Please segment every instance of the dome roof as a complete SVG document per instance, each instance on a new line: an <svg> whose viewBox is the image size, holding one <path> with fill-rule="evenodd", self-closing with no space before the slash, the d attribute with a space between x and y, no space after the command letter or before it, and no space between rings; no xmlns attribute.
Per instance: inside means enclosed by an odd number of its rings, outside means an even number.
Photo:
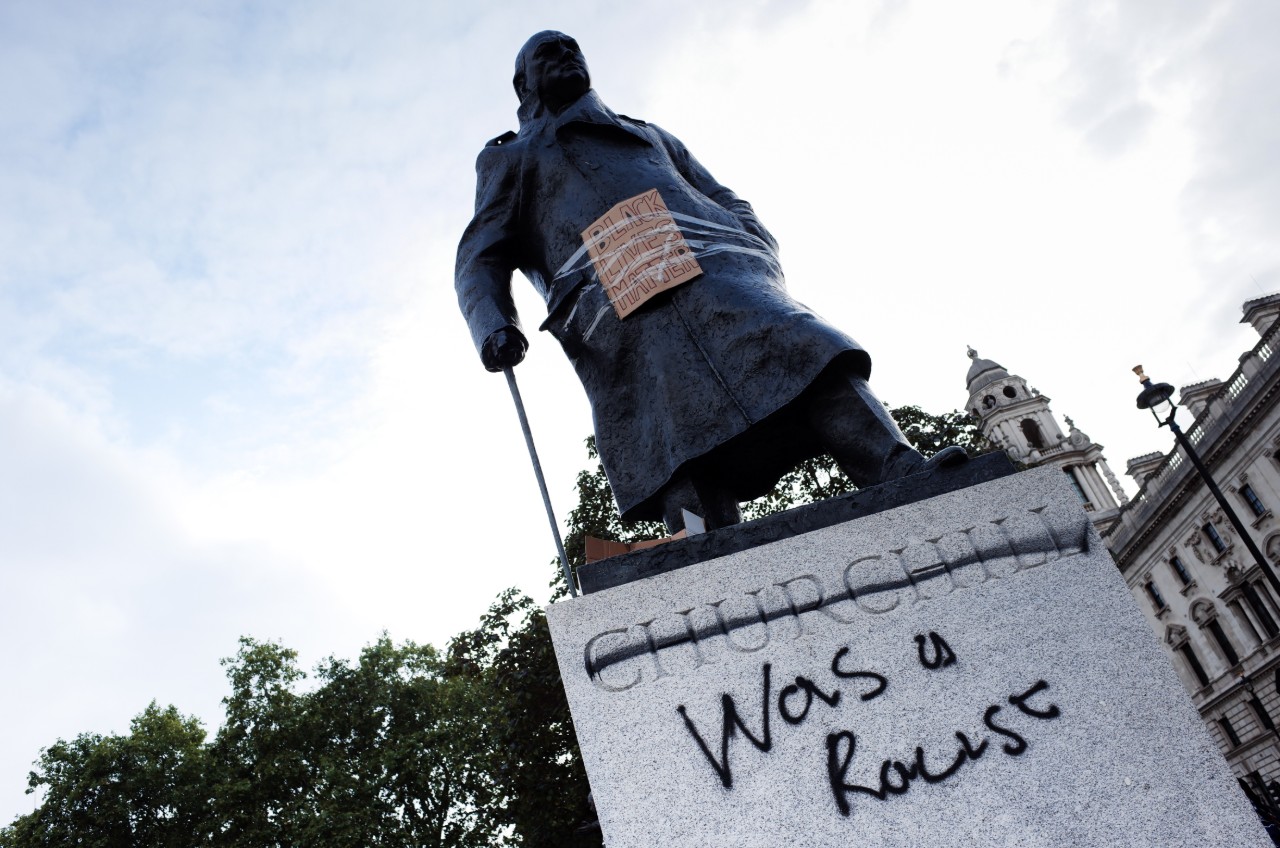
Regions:
<svg viewBox="0 0 1280 848"><path fill-rule="evenodd" d="M999 364L991 360L980 358L971 346L966 353L973 361L966 377L968 391L972 394L989 384L998 380L1009 376L1008 372Z"/></svg>

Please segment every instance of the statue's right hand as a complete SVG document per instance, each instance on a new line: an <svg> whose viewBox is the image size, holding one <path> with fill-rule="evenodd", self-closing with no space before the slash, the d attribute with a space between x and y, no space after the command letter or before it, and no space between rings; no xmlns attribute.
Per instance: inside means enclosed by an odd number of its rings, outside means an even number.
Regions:
<svg viewBox="0 0 1280 848"><path fill-rule="evenodd" d="M518 364L524 359L528 346L527 339L519 329L509 326L496 331L487 338L482 346L481 353L482 362L486 369L492 372L500 371Z"/></svg>

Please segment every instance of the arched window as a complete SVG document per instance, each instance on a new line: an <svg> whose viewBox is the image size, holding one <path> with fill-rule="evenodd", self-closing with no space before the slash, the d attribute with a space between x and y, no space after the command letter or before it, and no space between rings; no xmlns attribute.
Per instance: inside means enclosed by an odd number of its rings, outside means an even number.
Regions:
<svg viewBox="0 0 1280 848"><path fill-rule="evenodd" d="M1261 726L1270 731L1275 731L1276 727L1272 718L1256 694L1251 694L1249 704Z"/></svg>
<svg viewBox="0 0 1280 848"><path fill-rule="evenodd" d="M1089 501L1075 474L1072 466L1067 466L1062 469L1083 504L1088 504Z"/></svg>
<svg viewBox="0 0 1280 848"><path fill-rule="evenodd" d="M1172 649L1176 653L1181 655L1186 665L1201 687L1210 685L1210 679L1207 673L1190 643L1188 633L1184 627L1177 625L1168 625L1165 632L1165 641Z"/></svg>
<svg viewBox="0 0 1280 848"><path fill-rule="evenodd" d="M1268 638L1273 638L1280 633L1280 630L1258 591L1258 587L1253 584L1246 582L1242 588L1242 593L1248 605L1258 619ZM1265 587L1261 591L1266 592Z"/></svg>
<svg viewBox="0 0 1280 848"><path fill-rule="evenodd" d="M1218 719L1219 724L1230 744L1232 748L1237 747L1241 744L1241 739L1228 718L1224 715Z"/></svg>
<svg viewBox="0 0 1280 848"><path fill-rule="evenodd" d="M1210 684L1210 679L1189 643L1182 643L1177 649L1184 659L1190 669L1201 686L1206 686Z"/></svg>
<svg viewBox="0 0 1280 848"><path fill-rule="evenodd" d="M1206 628L1220 648L1229 666L1236 666L1239 662L1239 657L1217 618L1215 618L1207 624Z"/></svg>
<svg viewBox="0 0 1280 848"><path fill-rule="evenodd" d="M1256 517L1261 517L1267 512L1267 508L1260 500L1252 488L1247 484L1240 487L1239 493L1242 498Z"/></svg>
<svg viewBox="0 0 1280 848"><path fill-rule="evenodd" d="M1167 605L1162 595L1156 586L1153 581L1149 580L1145 583L1144 587L1154 606L1157 611L1163 610Z"/></svg>
<svg viewBox="0 0 1280 848"><path fill-rule="evenodd" d="M1201 528L1217 553L1221 553L1227 550L1228 546L1212 522L1206 522Z"/></svg>
<svg viewBox="0 0 1280 848"><path fill-rule="evenodd" d="M1020 424L1021 429L1025 438L1030 446L1035 449L1042 450L1045 446L1045 442L1038 424L1032 419L1028 418L1023 420Z"/></svg>
<svg viewBox="0 0 1280 848"><path fill-rule="evenodd" d="M1237 652L1218 619L1217 611L1210 602L1202 600L1192 605L1190 612L1192 619L1208 634L1219 649L1228 667L1233 667L1239 663L1239 656Z"/></svg>

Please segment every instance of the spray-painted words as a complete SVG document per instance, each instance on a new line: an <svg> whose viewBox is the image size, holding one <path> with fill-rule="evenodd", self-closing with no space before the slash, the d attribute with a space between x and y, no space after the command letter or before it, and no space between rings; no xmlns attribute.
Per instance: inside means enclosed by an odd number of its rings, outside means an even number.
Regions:
<svg viewBox="0 0 1280 848"><path fill-rule="evenodd" d="M954 731L955 749L928 752L919 744L904 760L885 759L877 765L856 762L859 738L853 730L843 729L827 734L825 742L826 772L835 807L846 817L852 813L851 799L861 795L881 801L907 793L914 783L937 784L954 777L966 763L981 760L995 739L1006 756L1017 757L1028 751L1029 741L999 716L1006 705L1037 721L1054 720L1062 715L1058 705L1047 702L1048 683L1043 679L1007 696L1007 704L990 704L981 711L981 723L989 733L975 740L962 730ZM839 710L851 700L867 703L884 695L891 685L885 675L852 665L848 646L835 651L830 664L831 681L817 681L801 675L776 691L772 665L764 662L761 668L761 693L755 730L746 722L732 694L721 694L719 743L714 751L706 728L712 723L696 721L683 704L676 708L685 729L726 790L734 784L731 743L740 733L755 750L768 755L773 748L776 726L772 721L774 713L789 727L803 726L814 710ZM941 635L931 632L915 636L915 651L921 667L939 672L957 663L957 655Z"/></svg>

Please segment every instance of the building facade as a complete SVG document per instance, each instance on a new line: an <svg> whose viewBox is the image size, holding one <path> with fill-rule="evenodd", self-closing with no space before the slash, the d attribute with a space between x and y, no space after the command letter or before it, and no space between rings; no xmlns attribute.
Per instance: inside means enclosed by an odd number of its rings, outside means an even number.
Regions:
<svg viewBox="0 0 1280 848"><path fill-rule="evenodd" d="M1077 485L1130 590L1164 648L1210 732L1255 804L1280 815L1280 599L1190 461L1178 447L1168 453L1152 453L1129 460L1126 469L1140 488L1128 502L1115 486L1118 504L1099 499L1096 486ZM1178 420L1231 506L1274 569L1280 559L1280 415L1280 357L1272 354L1280 344L1280 294L1245 302L1243 320L1259 332L1260 342L1240 356L1239 366L1226 382L1211 379L1180 388ZM979 417L984 432L1029 466L1052 463L1071 473L1090 460L1114 484L1100 451L1079 450L1068 463L1051 448L1036 455L1008 422L1024 414L1000 414L1004 386L1019 378L983 376L996 373L970 350L974 363L969 372L970 410ZM1030 411L1034 403L1016 390L1005 399L1011 411L1015 402ZM1043 415L1035 419L1044 433ZM1075 479L1091 479L1087 470Z"/></svg>
<svg viewBox="0 0 1280 848"><path fill-rule="evenodd" d="M1280 812L1280 690L1280 600L1202 479L1179 448L1165 454L1150 454L1130 460L1128 470L1140 489L1104 537L1130 589L1171 658L1204 721L1237 775L1261 803ZM1259 331L1260 341L1240 357L1239 366L1226 382L1212 379L1179 389L1180 423L1236 514L1273 568L1280 562L1280 523L1273 513L1280 505L1280 358L1272 355L1280 340L1280 294L1245 302L1243 320Z"/></svg>

